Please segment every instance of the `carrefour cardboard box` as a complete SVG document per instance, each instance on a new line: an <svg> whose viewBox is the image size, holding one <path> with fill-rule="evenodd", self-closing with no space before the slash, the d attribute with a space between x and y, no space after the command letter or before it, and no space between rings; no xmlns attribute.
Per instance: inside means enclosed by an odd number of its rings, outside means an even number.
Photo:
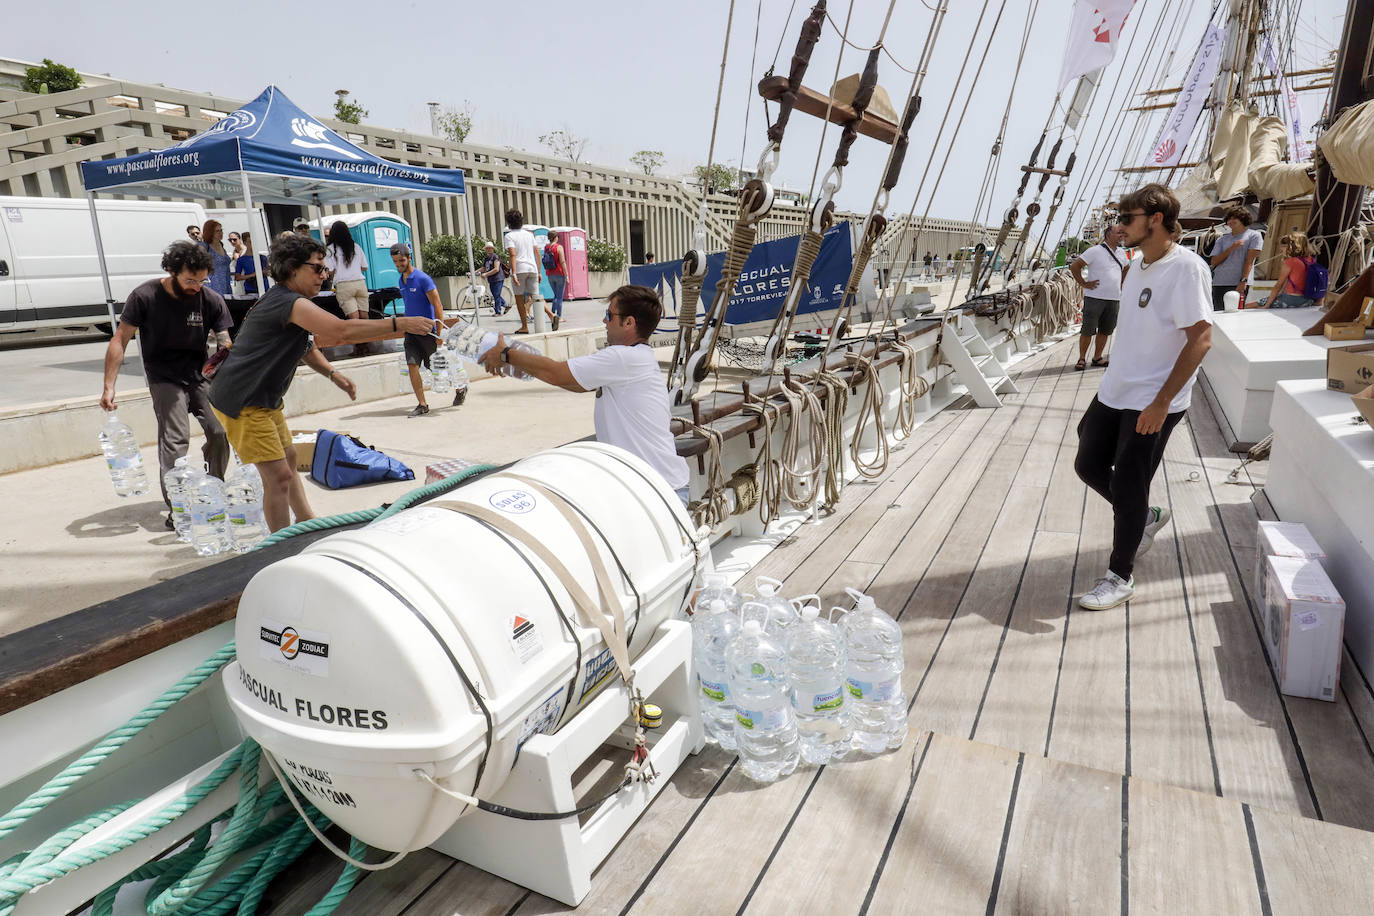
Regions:
<svg viewBox="0 0 1374 916"><path fill-rule="evenodd" d="M1330 348L1327 352L1327 388L1331 390L1353 393L1360 391L1374 383L1374 344L1363 344L1349 347Z"/></svg>
<svg viewBox="0 0 1374 916"><path fill-rule="evenodd" d="M1267 601L1266 588L1266 559L1271 556L1293 557L1315 560L1324 564L1326 554L1305 525L1298 522L1260 521L1258 527L1254 584L1259 606L1264 607Z"/></svg>
<svg viewBox="0 0 1374 916"><path fill-rule="evenodd" d="M1374 427L1374 384L1352 395L1352 400L1356 408L1367 423Z"/></svg>
<svg viewBox="0 0 1374 916"><path fill-rule="evenodd" d="M311 469L315 444L318 434L316 430L294 430L290 430L292 437L292 441L296 454L296 470L308 473Z"/></svg>
<svg viewBox="0 0 1374 916"><path fill-rule="evenodd" d="M1266 557L1265 637L1272 665L1284 694L1334 702L1340 670L1345 604L1318 561L1303 557Z"/></svg>

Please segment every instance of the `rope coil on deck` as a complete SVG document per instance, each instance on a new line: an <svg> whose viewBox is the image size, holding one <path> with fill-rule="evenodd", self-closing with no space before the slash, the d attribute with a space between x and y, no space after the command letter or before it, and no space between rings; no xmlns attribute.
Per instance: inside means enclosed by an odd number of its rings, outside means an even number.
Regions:
<svg viewBox="0 0 1374 916"><path fill-rule="evenodd" d="M883 393L878 372L871 358L851 353L847 357L850 364L864 377L866 384L862 395L854 433L849 442L850 455L856 470L866 479L874 479L882 474L887 468L890 455L890 448L883 420ZM871 425L876 437L876 451L873 459L865 460L860 456L860 443Z"/></svg>

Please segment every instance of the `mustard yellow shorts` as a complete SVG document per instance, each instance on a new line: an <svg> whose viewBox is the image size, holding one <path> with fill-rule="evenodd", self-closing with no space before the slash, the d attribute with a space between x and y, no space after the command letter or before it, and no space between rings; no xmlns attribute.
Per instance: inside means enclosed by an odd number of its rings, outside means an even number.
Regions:
<svg viewBox="0 0 1374 916"><path fill-rule="evenodd" d="M243 464L254 464L283 459L291 447L292 438L281 407L272 409L245 405L237 418L232 418L214 408L214 413L223 426L230 442Z"/></svg>

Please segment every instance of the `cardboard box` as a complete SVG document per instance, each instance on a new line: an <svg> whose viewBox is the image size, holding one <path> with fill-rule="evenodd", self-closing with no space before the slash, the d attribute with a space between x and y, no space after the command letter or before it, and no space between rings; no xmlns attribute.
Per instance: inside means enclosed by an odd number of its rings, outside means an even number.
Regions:
<svg viewBox="0 0 1374 916"><path fill-rule="evenodd" d="M426 472L425 485L430 485L462 471L473 466L473 463L462 459L449 459L426 466Z"/></svg>
<svg viewBox="0 0 1374 916"><path fill-rule="evenodd" d="M1364 298L1359 316L1358 315L1357 321L1367 327L1374 326L1374 296L1369 296Z"/></svg>
<svg viewBox="0 0 1374 916"><path fill-rule="evenodd" d="M1367 329L1360 321L1353 322L1328 322L1324 327L1324 334L1326 338L1334 341L1363 340Z"/></svg>
<svg viewBox="0 0 1374 916"><path fill-rule="evenodd" d="M1374 384L1352 396L1353 403L1366 422L1374 428Z"/></svg>
<svg viewBox="0 0 1374 916"><path fill-rule="evenodd" d="M1266 564L1265 638L1274 670L1283 694L1334 702L1340 671L1345 604L1319 562L1310 559L1287 557L1267 557Z"/></svg>
<svg viewBox="0 0 1374 916"><path fill-rule="evenodd" d="M1254 582L1258 606L1264 607L1267 601L1266 586L1266 559L1271 556L1292 557L1315 560L1325 565L1326 554L1305 525L1298 522L1259 521Z"/></svg>
<svg viewBox="0 0 1374 916"><path fill-rule="evenodd" d="M296 452L296 470L308 473L311 468L316 439L318 434L318 430L303 430L291 429L293 445Z"/></svg>
<svg viewBox="0 0 1374 916"><path fill-rule="evenodd" d="M1329 390L1342 391L1353 394L1374 384L1374 344L1362 344L1360 345L1328 349L1326 366L1327 386Z"/></svg>

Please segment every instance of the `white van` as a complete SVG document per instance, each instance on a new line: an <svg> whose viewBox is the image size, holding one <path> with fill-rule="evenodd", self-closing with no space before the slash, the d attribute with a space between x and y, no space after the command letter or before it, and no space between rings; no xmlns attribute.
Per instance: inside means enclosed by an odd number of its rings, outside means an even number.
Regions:
<svg viewBox="0 0 1374 916"><path fill-rule="evenodd" d="M48 328L95 326L109 334L109 320L87 200L81 199L23 197L0 197L0 334ZM142 281L162 275L161 254L171 242L187 238L187 225L202 226L207 216L199 204L188 202L125 201L96 199L116 315L128 293Z"/></svg>

